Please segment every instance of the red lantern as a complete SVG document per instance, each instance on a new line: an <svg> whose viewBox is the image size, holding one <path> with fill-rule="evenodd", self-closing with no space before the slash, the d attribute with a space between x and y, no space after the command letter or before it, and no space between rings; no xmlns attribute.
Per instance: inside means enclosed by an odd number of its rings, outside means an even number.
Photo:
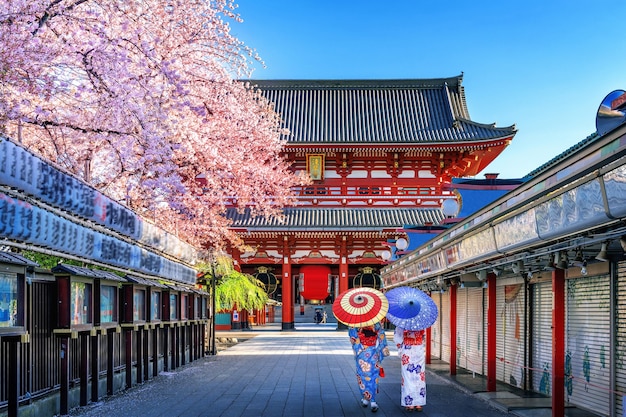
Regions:
<svg viewBox="0 0 626 417"><path fill-rule="evenodd" d="M308 300L323 300L329 296L329 276L331 273L330 267L323 265L305 265L300 268L300 272L303 276L304 283L301 295Z"/></svg>

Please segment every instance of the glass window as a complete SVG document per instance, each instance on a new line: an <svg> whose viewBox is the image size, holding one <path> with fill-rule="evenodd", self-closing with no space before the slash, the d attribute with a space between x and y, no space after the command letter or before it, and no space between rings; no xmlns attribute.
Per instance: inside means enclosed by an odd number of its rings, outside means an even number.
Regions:
<svg viewBox="0 0 626 417"><path fill-rule="evenodd" d="M146 317L145 311L146 301L146 293L145 289L134 289L133 298L133 321L145 321Z"/></svg>
<svg viewBox="0 0 626 417"><path fill-rule="evenodd" d="M17 320L18 312L18 301L17 280L17 276L14 274L0 273L0 327L13 327L18 326Z"/></svg>
<svg viewBox="0 0 626 417"><path fill-rule="evenodd" d="M101 288L100 303L101 323L109 323L117 321L117 288L113 286L104 286L104 284Z"/></svg>
<svg viewBox="0 0 626 417"><path fill-rule="evenodd" d="M71 284L71 325L89 324L92 322L91 301L91 295L92 285L88 283L72 281Z"/></svg>
<svg viewBox="0 0 626 417"><path fill-rule="evenodd" d="M170 315L169 319L172 320L176 320L178 317L177 313L178 309L178 295L176 294L170 294Z"/></svg>
<svg viewBox="0 0 626 417"><path fill-rule="evenodd" d="M152 291L151 294L151 314L150 316L151 320L161 320L161 292L157 291Z"/></svg>

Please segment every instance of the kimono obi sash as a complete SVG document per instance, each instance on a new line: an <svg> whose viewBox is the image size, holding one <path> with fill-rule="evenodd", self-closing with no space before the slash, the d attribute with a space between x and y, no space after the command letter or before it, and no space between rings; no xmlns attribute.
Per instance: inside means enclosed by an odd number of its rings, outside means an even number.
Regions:
<svg viewBox="0 0 626 417"><path fill-rule="evenodd" d="M370 347L375 346L377 341L377 335L370 336L366 336L366 335L360 332L358 333L359 339L360 341L363 346Z"/></svg>
<svg viewBox="0 0 626 417"><path fill-rule="evenodd" d="M421 345L423 342L423 332L419 331L421 332L406 332L404 333L403 342L404 345Z"/></svg>

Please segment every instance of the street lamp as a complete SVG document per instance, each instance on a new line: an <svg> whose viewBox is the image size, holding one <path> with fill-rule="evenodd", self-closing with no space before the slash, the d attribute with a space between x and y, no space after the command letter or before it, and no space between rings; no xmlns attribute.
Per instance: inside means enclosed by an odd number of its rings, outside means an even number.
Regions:
<svg viewBox="0 0 626 417"><path fill-rule="evenodd" d="M408 246L408 241L404 238L397 238L395 244L397 249L401 251L404 251Z"/></svg>

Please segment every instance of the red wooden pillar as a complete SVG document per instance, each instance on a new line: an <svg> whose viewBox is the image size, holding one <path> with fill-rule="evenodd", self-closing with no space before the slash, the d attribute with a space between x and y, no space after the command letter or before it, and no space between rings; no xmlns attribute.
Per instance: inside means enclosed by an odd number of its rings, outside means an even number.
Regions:
<svg viewBox="0 0 626 417"><path fill-rule="evenodd" d="M233 262L234 269L239 272L241 272L241 251L236 248L232 250L231 255Z"/></svg>
<svg viewBox="0 0 626 417"><path fill-rule="evenodd" d="M431 327L428 327L425 333L426 337L425 344L426 342L425 349L425 363L427 364L431 364Z"/></svg>
<svg viewBox="0 0 626 417"><path fill-rule="evenodd" d="M457 288L455 285L450 287L450 354L450 375L456 375L457 347L456 341L457 327Z"/></svg>
<svg viewBox="0 0 626 417"><path fill-rule="evenodd" d="M343 291L347 291L349 286L348 283L348 279L349 279L348 275L347 252L347 247L346 236L342 236L340 251L339 279L339 286L338 290L340 295Z"/></svg>
<svg viewBox="0 0 626 417"><path fill-rule="evenodd" d="M284 235L283 244L283 271L282 275L283 279L282 286L282 330L292 330L295 328L294 323L294 315L293 280L291 271L290 254L288 237Z"/></svg>
<svg viewBox="0 0 626 417"><path fill-rule="evenodd" d="M487 333L487 391L490 392L496 391L496 345L497 331L496 322L497 318L496 279L495 274L490 273L487 278L488 288Z"/></svg>
<svg viewBox="0 0 626 417"><path fill-rule="evenodd" d="M552 273L552 295L553 299L552 320L552 396L552 416L564 416L564 393L565 371L564 367L565 359L564 355L565 349L564 341L565 337L565 271L557 268Z"/></svg>

